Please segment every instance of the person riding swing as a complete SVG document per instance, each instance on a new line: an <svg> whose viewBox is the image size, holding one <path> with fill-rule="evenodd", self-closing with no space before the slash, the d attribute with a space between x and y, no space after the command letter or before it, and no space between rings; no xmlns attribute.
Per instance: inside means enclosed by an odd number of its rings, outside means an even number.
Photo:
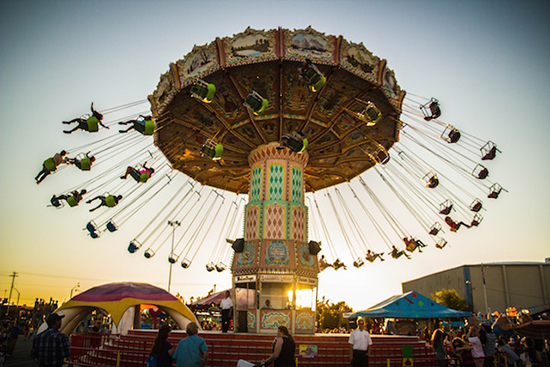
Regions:
<svg viewBox="0 0 550 367"><path fill-rule="evenodd" d="M82 117L73 119L69 121L63 121L62 124L70 124L76 122L78 123L76 127L71 130L64 130L63 133L70 134L75 131L79 129L90 132L97 132L99 129L99 125L107 129L110 128L102 123L103 115L95 110L93 106L94 103L92 101L91 108L92 115L88 117Z"/></svg>

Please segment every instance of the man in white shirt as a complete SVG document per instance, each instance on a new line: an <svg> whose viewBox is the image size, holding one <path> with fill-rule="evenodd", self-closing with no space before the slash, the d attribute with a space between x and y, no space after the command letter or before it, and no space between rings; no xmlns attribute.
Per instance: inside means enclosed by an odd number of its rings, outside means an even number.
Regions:
<svg viewBox="0 0 550 367"><path fill-rule="evenodd" d="M358 318L357 321L358 328L351 333L349 338L350 350L350 362L353 367L368 367L368 359L371 351L371 347L370 347L373 343L369 333L366 330L365 326L365 322L363 318Z"/></svg>
<svg viewBox="0 0 550 367"><path fill-rule="evenodd" d="M220 305L222 317L222 329L223 333L227 333L229 326L231 309L233 308L233 302L230 296L230 293L228 289L225 294L225 298L220 302Z"/></svg>

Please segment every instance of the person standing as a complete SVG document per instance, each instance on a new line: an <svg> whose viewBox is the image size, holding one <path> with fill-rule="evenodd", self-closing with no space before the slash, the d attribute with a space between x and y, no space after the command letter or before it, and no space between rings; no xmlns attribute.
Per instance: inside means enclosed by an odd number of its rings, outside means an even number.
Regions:
<svg viewBox="0 0 550 367"><path fill-rule="evenodd" d="M171 331L170 325L164 324L159 328L158 333L149 356L150 357L156 354L157 367L170 367L172 363L172 357L174 350L171 343L167 341L169 335Z"/></svg>
<svg viewBox="0 0 550 367"><path fill-rule="evenodd" d="M186 330L188 336L180 341L172 357L176 360L176 367L201 367L206 365L208 354L208 349L204 340L204 339L198 336L198 327L195 322L191 322L187 325Z"/></svg>
<svg viewBox="0 0 550 367"><path fill-rule="evenodd" d="M371 346L373 343L369 333L366 330L365 326L365 322L363 318L358 318L357 321L358 328L351 333L349 338L350 350L350 362L353 367L367 367L369 358L371 351Z"/></svg>
<svg viewBox="0 0 550 367"><path fill-rule="evenodd" d="M67 358L70 354L69 340L67 336L59 331L64 315L60 315L56 313L51 313L46 320L49 329L37 335L33 341L31 356L36 359L37 359L39 367L62 367L64 358Z"/></svg>
<svg viewBox="0 0 550 367"><path fill-rule="evenodd" d="M433 334L431 339L432 343L432 347L436 353L437 363L437 367L444 367L447 365L445 349L444 344L445 334L442 329L436 329Z"/></svg>
<svg viewBox="0 0 550 367"><path fill-rule="evenodd" d="M229 328L230 316L233 306L233 302L230 296L230 293L228 289L225 293L225 297L220 303L221 312L222 316L222 332L226 334Z"/></svg>

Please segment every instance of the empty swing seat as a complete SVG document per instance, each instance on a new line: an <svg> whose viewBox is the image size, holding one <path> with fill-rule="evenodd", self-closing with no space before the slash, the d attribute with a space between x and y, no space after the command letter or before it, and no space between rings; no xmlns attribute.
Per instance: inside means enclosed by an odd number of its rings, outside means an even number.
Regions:
<svg viewBox="0 0 550 367"><path fill-rule="evenodd" d="M442 228L440 223L439 222L435 222L430 229L429 234L434 236L438 234L441 229Z"/></svg>
<svg viewBox="0 0 550 367"><path fill-rule="evenodd" d="M448 215L451 211L453 209L453 205L455 205L449 200L447 200L440 204L440 209L439 213L444 215Z"/></svg>
<svg viewBox="0 0 550 367"><path fill-rule="evenodd" d="M380 111L372 102L368 102L366 108L359 114L364 117L367 123L367 126L373 126L377 124L381 119L382 115Z"/></svg>
<svg viewBox="0 0 550 367"><path fill-rule="evenodd" d="M97 132L99 129L99 121L96 116L92 116L87 119L88 132Z"/></svg>
<svg viewBox="0 0 550 367"><path fill-rule="evenodd" d="M130 242L128 248L128 252L133 253L135 253L141 246L137 240L134 240Z"/></svg>
<svg viewBox="0 0 550 367"><path fill-rule="evenodd" d="M173 264L177 262L177 257L172 254L170 254L170 256L168 258L168 262L171 264Z"/></svg>
<svg viewBox="0 0 550 367"><path fill-rule="evenodd" d="M487 168L480 164L478 164L474 169L472 173L472 175L478 179L484 179L487 177L488 177L489 172Z"/></svg>
<svg viewBox="0 0 550 367"><path fill-rule="evenodd" d="M264 113L267 108L269 104L268 100L264 98L256 92L254 91L251 93L246 97L244 105L248 108L256 115L260 115Z"/></svg>
<svg viewBox="0 0 550 367"><path fill-rule="evenodd" d="M489 198L497 199L499 195L503 189L497 182L490 187L490 191L488 195L488 199Z"/></svg>
<svg viewBox="0 0 550 367"><path fill-rule="evenodd" d="M359 268L364 265L364 263L363 259L359 257L360 258L358 258L353 262L353 266L357 268Z"/></svg>
<svg viewBox="0 0 550 367"><path fill-rule="evenodd" d="M90 233L98 231L97 230L97 228L94 222L92 221L91 221L86 224L86 228Z"/></svg>
<svg viewBox="0 0 550 367"><path fill-rule="evenodd" d="M224 264L220 263L216 264L215 268L217 272L223 272L226 268Z"/></svg>
<svg viewBox="0 0 550 367"><path fill-rule="evenodd" d="M443 238L439 238L441 239L435 244L436 248L441 249L443 249L446 245L449 242Z"/></svg>
<svg viewBox="0 0 550 367"><path fill-rule="evenodd" d="M461 137L461 134L459 130L455 128L454 128L449 132L448 137L448 142L451 143L455 143L459 141Z"/></svg>
<svg viewBox="0 0 550 367"><path fill-rule="evenodd" d="M215 268L214 264L210 263L206 264L206 270L209 272L211 272L216 269Z"/></svg>
<svg viewBox="0 0 550 367"><path fill-rule="evenodd" d="M429 121L435 119L441 116L441 110L437 99L433 98L431 98L429 102L425 104L420 106L420 108L424 115L424 120Z"/></svg>
<svg viewBox="0 0 550 367"><path fill-rule="evenodd" d="M211 103L216 92L216 88L214 84L209 84L199 78L193 85L191 89L191 96L205 103Z"/></svg>
<svg viewBox="0 0 550 367"><path fill-rule="evenodd" d="M109 221L106 225L107 230L110 230L108 231L113 232L117 230L118 228L114 222L114 221L110 220L112 221Z"/></svg>
<svg viewBox="0 0 550 367"><path fill-rule="evenodd" d="M182 260L181 264L182 268L186 269L187 268L190 266L191 262L189 260L185 259L183 260Z"/></svg>
<svg viewBox="0 0 550 367"><path fill-rule="evenodd" d="M155 254L155 252L151 249L150 248L146 250L144 254L144 257L150 259L148 258L152 258Z"/></svg>
<svg viewBox="0 0 550 367"><path fill-rule="evenodd" d="M482 160L493 160L496 156L497 151L499 151L497 148L496 144L490 141L488 141L480 150L482 154Z"/></svg>

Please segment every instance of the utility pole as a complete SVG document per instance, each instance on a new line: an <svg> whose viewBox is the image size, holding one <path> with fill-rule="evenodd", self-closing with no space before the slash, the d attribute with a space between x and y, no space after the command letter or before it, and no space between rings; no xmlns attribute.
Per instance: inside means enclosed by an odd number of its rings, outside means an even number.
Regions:
<svg viewBox="0 0 550 367"><path fill-rule="evenodd" d="M14 282L16 277L18 277L18 276L17 272L14 271L12 275L9 276L12 277L12 280L9 294L7 310L6 311L6 316L9 316L9 311L11 299L13 288L14 290Z"/></svg>

